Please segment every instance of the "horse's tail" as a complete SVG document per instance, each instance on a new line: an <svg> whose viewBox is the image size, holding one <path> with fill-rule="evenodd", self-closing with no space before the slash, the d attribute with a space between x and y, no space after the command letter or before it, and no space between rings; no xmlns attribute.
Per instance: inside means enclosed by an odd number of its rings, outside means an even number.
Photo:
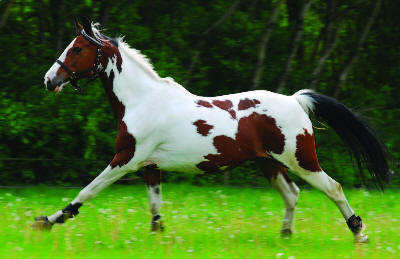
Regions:
<svg viewBox="0 0 400 259"><path fill-rule="evenodd" d="M367 168L375 182L383 189L383 182L389 183L390 173L388 162L388 152L386 147L376 136L369 124L358 115L350 110L343 104L332 98L315 92L311 90L301 90L293 95L306 113L313 112L317 120L325 121L328 125L334 129L335 131L348 146L357 163L361 175L363 178L363 165Z"/></svg>

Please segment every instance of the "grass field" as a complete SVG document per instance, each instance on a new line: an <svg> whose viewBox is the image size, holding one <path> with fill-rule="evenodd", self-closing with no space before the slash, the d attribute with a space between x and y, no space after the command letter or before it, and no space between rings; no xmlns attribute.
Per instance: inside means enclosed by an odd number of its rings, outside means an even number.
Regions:
<svg viewBox="0 0 400 259"><path fill-rule="evenodd" d="M281 238L279 234L283 215L283 202L275 190L225 187L199 187L188 185L165 184L163 188L163 217L167 230L161 234L150 234L150 215L148 207L147 194L144 186L112 186L82 207L78 216L63 225L55 225L50 233L35 232L30 227L34 216L50 214L63 207L78 193L80 189L68 189L39 187L23 189L0 189L0 258L113 258L213 258L400 258L400 190L388 190L383 194L374 191L356 190L345 190L350 203L362 217L367 226L366 232L370 238L370 244L353 244L353 238L337 208L322 194L314 190L301 190L295 224L297 232L289 239Z"/></svg>

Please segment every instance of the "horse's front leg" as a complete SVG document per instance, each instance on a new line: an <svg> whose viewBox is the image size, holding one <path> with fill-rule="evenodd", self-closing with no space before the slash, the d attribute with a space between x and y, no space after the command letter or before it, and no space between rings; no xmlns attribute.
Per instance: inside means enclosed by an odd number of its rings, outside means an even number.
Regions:
<svg viewBox="0 0 400 259"><path fill-rule="evenodd" d="M158 231L162 232L164 229L163 223L161 219L160 211L161 203L161 170L157 169L157 165L149 165L143 168L143 175L146 182L147 191L148 191L150 210L152 215L151 226L151 231L155 232Z"/></svg>
<svg viewBox="0 0 400 259"><path fill-rule="evenodd" d="M119 166L112 162L119 156L116 156L109 166L88 185L83 189L80 192L76 198L69 204L63 209L56 212L50 216L41 216L35 218L34 228L40 230L50 230L52 226L56 223L63 223L68 219L73 217L79 213L78 209L82 206L83 203L97 195L102 190L116 181L132 169L132 166L129 167L129 171L125 166Z"/></svg>

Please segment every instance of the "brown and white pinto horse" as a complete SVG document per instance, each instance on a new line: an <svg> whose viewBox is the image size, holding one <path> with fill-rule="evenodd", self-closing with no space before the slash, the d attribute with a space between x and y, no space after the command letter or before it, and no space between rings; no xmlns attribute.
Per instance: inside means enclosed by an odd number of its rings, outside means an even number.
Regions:
<svg viewBox="0 0 400 259"><path fill-rule="evenodd" d="M35 227L51 229L53 223L63 223L69 218L78 214L78 209L85 202L129 172L143 169L148 191L152 216L152 230L162 230L160 211L161 199L161 170L171 170L187 173L218 172L231 168L247 160L256 160L262 171L281 195L285 203L286 211L283 223L282 234L292 234L294 213L300 189L289 179L287 168L324 193L336 204L354 235L356 242L364 242L369 239L362 232L365 227L360 217L355 215L345 197L340 184L331 178L321 169L317 158L312 123L308 114L314 113L318 119L323 120L333 128L348 145L355 156L360 168L364 162L378 184L389 179L388 167L385 148L374 135L366 124L342 104L331 98L308 90L301 90L290 97L262 90L215 97L202 97L194 95L169 78L160 78L146 58L136 50L131 48L120 39L112 39L105 36L86 19L81 26L76 20L77 35L46 74L45 83L48 90L59 92L68 82L76 87L79 79L97 75L101 80L118 122L118 132L115 145L116 154L104 171L79 193L77 197L66 207L50 216L36 217Z"/></svg>

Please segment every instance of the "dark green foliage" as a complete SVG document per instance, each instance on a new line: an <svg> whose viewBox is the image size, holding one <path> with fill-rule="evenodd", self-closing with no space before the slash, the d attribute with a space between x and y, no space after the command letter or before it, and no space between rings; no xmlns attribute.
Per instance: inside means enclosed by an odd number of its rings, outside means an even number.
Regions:
<svg viewBox="0 0 400 259"><path fill-rule="evenodd" d="M72 185L87 183L101 171L113 157L116 124L100 82L91 83L81 95L68 86L59 96L44 90L43 76L61 52L74 37L73 16L87 16L102 23L106 29L104 33L111 37L125 35L125 39L131 46L140 50L152 60L156 71L162 76L171 76L179 83L190 82L185 87L195 94L210 96L240 92L250 89L258 57L258 49L271 12L277 1L242 1L228 18L210 33L204 33L223 16L235 1L164 1L158 0L144 1L86 1L40 0L12 1L0 1L0 155L0 185L38 183ZM399 118L400 52L399 6L396 0L385 0L364 44L358 51L358 57L339 93L336 87L340 71L345 67L376 1L366 1L362 4L354 6L358 1L345 0L337 4L334 28L345 12L350 8L339 32L337 45L327 60L319 78L318 91L327 95L338 93L337 99L367 117L380 134L396 162L400 152ZM326 36L324 28L329 20L329 1L314 1L305 18L303 35L283 93L291 94L300 89L309 87L313 78L312 73L322 53ZM291 5L297 1L284 1L266 50L264 66L259 88L274 91L279 83L292 42L297 14ZM357 186L361 184L344 145L332 130L316 130L317 146L320 163L326 172L343 184ZM189 180L198 184L223 183L234 185L265 185L266 181L252 162L220 175L188 176L167 172L164 177L168 181ZM188 68L197 50L200 54L192 72ZM400 182L398 177L391 182L398 186ZM398 170L395 163L393 170Z"/></svg>

